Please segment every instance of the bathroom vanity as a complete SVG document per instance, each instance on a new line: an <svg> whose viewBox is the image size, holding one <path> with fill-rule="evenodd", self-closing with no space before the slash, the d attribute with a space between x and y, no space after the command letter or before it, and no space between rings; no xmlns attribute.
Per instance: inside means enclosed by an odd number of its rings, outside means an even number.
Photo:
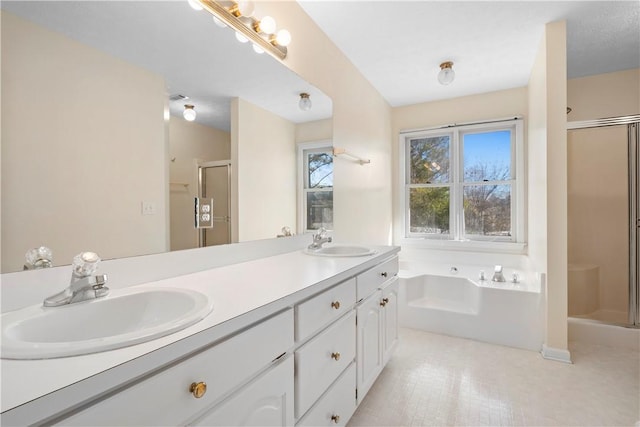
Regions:
<svg viewBox="0 0 640 427"><path fill-rule="evenodd" d="M53 424L86 425L345 425L385 365L397 341L398 247L374 247L375 254L355 257L318 257L297 250L137 285L138 289L185 288L203 293L213 301L213 311L201 321L173 334L124 348L77 356L37 360L2 360L2 425Z"/></svg>

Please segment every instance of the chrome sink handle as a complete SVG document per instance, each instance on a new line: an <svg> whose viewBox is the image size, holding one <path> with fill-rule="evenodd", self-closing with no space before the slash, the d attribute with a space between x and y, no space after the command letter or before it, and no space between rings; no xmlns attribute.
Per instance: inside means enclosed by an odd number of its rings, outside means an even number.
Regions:
<svg viewBox="0 0 640 427"><path fill-rule="evenodd" d="M44 307L55 307L98 298L106 296L109 292L109 288L105 286L107 279L107 274L97 275L93 275L97 269L100 259L96 253L90 252L84 252L74 257L72 269L72 274L69 286L62 291L45 299L43 303Z"/></svg>
<svg viewBox="0 0 640 427"><path fill-rule="evenodd" d="M327 230L322 226L313 236L313 241L308 247L308 249L313 250L317 250L321 249L323 244L332 242L332 238L326 236Z"/></svg>

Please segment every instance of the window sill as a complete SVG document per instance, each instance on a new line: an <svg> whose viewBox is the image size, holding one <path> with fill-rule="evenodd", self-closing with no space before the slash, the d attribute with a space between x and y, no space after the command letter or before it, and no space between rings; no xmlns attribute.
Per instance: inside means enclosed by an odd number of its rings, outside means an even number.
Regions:
<svg viewBox="0 0 640 427"><path fill-rule="evenodd" d="M527 243L478 241L464 240L439 240L423 238L401 238L398 243L404 247L431 249L456 251L477 252L514 254L521 255L526 255L527 251Z"/></svg>

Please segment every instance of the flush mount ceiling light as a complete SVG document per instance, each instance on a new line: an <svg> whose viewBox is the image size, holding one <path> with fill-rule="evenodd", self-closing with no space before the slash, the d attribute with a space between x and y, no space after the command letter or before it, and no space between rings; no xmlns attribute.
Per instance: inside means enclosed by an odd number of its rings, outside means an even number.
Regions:
<svg viewBox="0 0 640 427"><path fill-rule="evenodd" d="M312 103L310 99L310 95L307 93L300 93L299 108L304 111L308 111L312 108Z"/></svg>
<svg viewBox="0 0 640 427"><path fill-rule="evenodd" d="M452 83L455 77L455 73L452 68L454 62L447 61L440 64L441 70L438 75L438 80L440 84L445 85Z"/></svg>
<svg viewBox="0 0 640 427"><path fill-rule="evenodd" d="M194 121L196 117L196 113L194 105L189 104L185 104L184 107L183 116L185 120L190 121Z"/></svg>
<svg viewBox="0 0 640 427"><path fill-rule="evenodd" d="M192 7L200 6L212 14L217 25L225 25L230 27L234 30L239 41L251 40L257 53L267 52L278 59L282 60L286 58L287 52L287 47L291 41L291 34L283 28L277 31L275 19L269 16L265 16L261 19L254 17L255 7L254 2L249 0L231 1L203 0L188 0Z"/></svg>

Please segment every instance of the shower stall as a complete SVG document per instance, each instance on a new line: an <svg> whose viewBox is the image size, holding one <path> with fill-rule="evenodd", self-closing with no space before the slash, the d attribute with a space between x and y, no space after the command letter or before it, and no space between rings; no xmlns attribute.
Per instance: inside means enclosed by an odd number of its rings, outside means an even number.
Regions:
<svg viewBox="0 0 640 427"><path fill-rule="evenodd" d="M640 234L640 206L638 170L640 153L639 140L640 115L606 119L568 122L567 126L568 168L568 313L570 317L588 319L595 322L636 328L640 326L640 297L638 275Z"/></svg>

